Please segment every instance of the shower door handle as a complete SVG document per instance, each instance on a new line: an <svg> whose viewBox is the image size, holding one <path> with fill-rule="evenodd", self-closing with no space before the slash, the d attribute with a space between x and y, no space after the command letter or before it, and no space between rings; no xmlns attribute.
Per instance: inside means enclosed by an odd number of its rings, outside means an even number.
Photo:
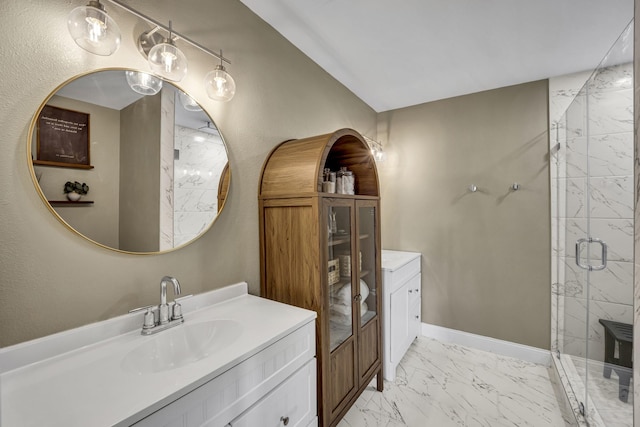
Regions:
<svg viewBox="0 0 640 427"><path fill-rule="evenodd" d="M606 243L600 239L596 238L582 238L577 241L575 246L576 250L575 251L576 265L583 269L590 271L599 271L605 269L607 264L607 250L608 248ZM594 266L587 264L582 264L580 261L580 256L583 243L597 243L601 245L601 259L602 261L600 265Z"/></svg>

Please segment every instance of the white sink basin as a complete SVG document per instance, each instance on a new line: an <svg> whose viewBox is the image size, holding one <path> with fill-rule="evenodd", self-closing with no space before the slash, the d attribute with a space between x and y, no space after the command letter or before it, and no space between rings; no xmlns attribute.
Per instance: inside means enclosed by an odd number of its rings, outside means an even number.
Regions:
<svg viewBox="0 0 640 427"><path fill-rule="evenodd" d="M167 330L159 332L155 335L147 337L140 337L146 341L125 355L121 365L124 370L139 374L150 374L175 369L200 360L233 343L240 335L242 327L237 321L220 319L196 323L185 323Z"/></svg>

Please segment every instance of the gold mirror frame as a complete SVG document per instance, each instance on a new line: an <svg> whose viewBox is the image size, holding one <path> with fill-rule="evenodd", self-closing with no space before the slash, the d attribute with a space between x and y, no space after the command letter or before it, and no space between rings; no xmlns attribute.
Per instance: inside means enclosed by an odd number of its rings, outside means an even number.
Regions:
<svg viewBox="0 0 640 427"><path fill-rule="evenodd" d="M129 70L140 71L124 68L108 68L94 70L72 77L59 85L44 99L31 120L28 133L26 154L30 173L35 188L40 197L49 210L63 225L75 234L103 248L122 253L136 255L148 255L168 253L184 247L192 243L204 235L214 224L225 206L230 186L231 174L228 162L228 149L225 140L217 127L211 128L211 123L215 123L208 113L203 108L203 112L208 118L206 127L217 131L226 158L217 183L217 189L213 190L213 197L217 202L217 208L213 212L213 218L193 237L188 240L170 248L155 250L128 250L106 244L86 235L75 227L56 210L40 185L40 177L45 174L36 174L36 167L48 167L47 162L37 162L37 154L34 150L38 129L38 119L43 109L61 90L71 83L85 77L105 72L124 72ZM179 87L173 82L169 82L165 80L163 86L168 84L176 90L186 93L183 89ZM71 165L73 169L69 169L69 175L77 175L78 170L91 168L81 166L77 169ZM88 145L92 146L92 140L88 139ZM118 192L122 188L119 180ZM63 181L60 188L60 193L62 194ZM91 194L91 184L87 182L90 186L89 194ZM172 198L175 202L175 192ZM191 97L193 99L197 102L197 98ZM80 206L80 210L85 209Z"/></svg>

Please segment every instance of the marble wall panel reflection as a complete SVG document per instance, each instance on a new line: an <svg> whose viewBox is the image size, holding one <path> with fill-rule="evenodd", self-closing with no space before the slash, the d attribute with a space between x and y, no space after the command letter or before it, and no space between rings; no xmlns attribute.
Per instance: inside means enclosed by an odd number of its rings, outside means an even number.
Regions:
<svg viewBox="0 0 640 427"><path fill-rule="evenodd" d="M180 152L178 158L174 162L174 243L178 245L188 242L204 231L215 218L217 214L217 195L220 175L227 162L226 150L219 134L186 128L181 126L176 126L175 148Z"/></svg>

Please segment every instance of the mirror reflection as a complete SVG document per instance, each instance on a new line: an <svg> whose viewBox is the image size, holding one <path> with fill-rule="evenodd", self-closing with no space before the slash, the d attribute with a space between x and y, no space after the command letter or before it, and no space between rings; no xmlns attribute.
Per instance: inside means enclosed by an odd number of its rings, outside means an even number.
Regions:
<svg viewBox="0 0 640 427"><path fill-rule="evenodd" d="M189 243L208 230L223 206L229 183L228 157L224 141L213 121L193 98L166 81L151 82L155 87L135 86L122 69L95 72L75 79L65 84L49 97L35 116L30 135L30 152L35 180L41 195L55 214L75 231L101 245L115 250L138 253L164 252ZM74 201L65 191L66 182L85 184L90 190Z"/></svg>

